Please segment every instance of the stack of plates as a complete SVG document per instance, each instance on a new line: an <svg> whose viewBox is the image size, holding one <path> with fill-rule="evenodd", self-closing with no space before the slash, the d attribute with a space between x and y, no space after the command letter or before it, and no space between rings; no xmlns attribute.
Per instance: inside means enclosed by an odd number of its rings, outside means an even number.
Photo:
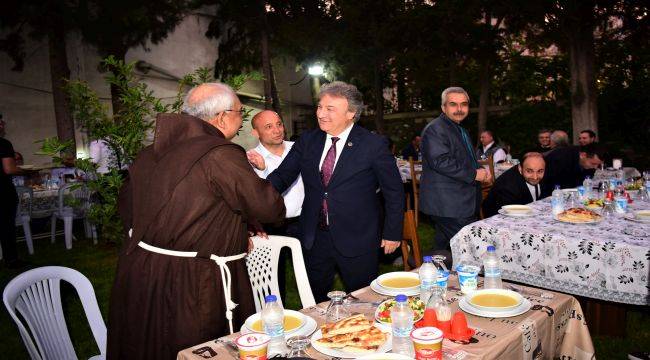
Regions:
<svg viewBox="0 0 650 360"><path fill-rule="evenodd" d="M383 295L394 296L401 294L412 296L419 294L419 289L420 283L418 274L410 272L392 272L381 275L370 284L371 289L376 292Z"/></svg>
<svg viewBox="0 0 650 360"><path fill-rule="evenodd" d="M498 213L503 215L515 217L528 217L536 215L531 207L527 205L506 205L501 207L498 211Z"/></svg>
<svg viewBox="0 0 650 360"><path fill-rule="evenodd" d="M285 309L284 311L285 321L285 336L289 337L298 335L307 336L311 335L317 328L317 322L312 318L299 312ZM261 313L257 313L247 318L240 331L243 334L254 332L263 332L263 329L261 317Z"/></svg>
<svg viewBox="0 0 650 360"><path fill-rule="evenodd" d="M529 300L525 299L519 294L513 291L500 289L485 289L476 291L471 294L464 297L459 301L459 307L464 311L470 314L483 317L498 318L517 316L529 311L532 305Z"/></svg>

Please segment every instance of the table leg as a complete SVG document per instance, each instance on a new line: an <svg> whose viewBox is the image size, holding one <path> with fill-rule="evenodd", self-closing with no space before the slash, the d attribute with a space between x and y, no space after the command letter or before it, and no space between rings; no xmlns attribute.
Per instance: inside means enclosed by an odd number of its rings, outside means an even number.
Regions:
<svg viewBox="0 0 650 360"><path fill-rule="evenodd" d="M628 305L581 297L579 299L585 315L588 326L592 335L601 335L617 337L625 337L626 333L626 325L627 309Z"/></svg>

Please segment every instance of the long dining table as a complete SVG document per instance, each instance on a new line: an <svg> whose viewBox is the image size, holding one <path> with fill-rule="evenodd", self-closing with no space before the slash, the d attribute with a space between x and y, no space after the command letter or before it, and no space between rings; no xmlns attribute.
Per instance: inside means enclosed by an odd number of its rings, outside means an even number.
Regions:
<svg viewBox="0 0 650 360"><path fill-rule="evenodd" d="M543 358L592 359L595 353L590 334L580 304L573 296L504 282L504 287L516 290L532 303L531 309L521 315L507 318L490 318L466 314L469 327L477 331L469 343L458 343L445 339L443 343L443 359L534 359ZM219 339L213 339L190 347L179 352L176 358L180 360L221 359L236 359L236 351L224 344L235 339L241 334L236 333ZM348 304L351 312L363 313L370 319L374 318L375 307L368 303L376 303L388 297L375 292L368 286L352 293L357 299ZM463 296L459 288L457 277L453 272L449 279L447 299L453 311L459 311L459 302ZM322 303L299 311L305 315L311 317L320 325L325 322L325 310L328 304ZM333 359L309 346L306 351L310 357L316 359Z"/></svg>

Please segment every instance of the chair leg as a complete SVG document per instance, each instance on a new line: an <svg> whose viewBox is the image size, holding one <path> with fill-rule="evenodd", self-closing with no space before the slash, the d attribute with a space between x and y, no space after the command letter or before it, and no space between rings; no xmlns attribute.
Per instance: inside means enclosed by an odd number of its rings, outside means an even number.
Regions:
<svg viewBox="0 0 650 360"><path fill-rule="evenodd" d="M52 244L55 243L56 231L56 225L57 217L54 215L52 215L51 220L51 242Z"/></svg>
<svg viewBox="0 0 650 360"><path fill-rule="evenodd" d="M92 235L91 231L90 224L87 219L84 218L84 222L83 220L84 226L85 236L88 240L89 237L90 239Z"/></svg>
<svg viewBox="0 0 650 360"><path fill-rule="evenodd" d="M72 246L72 232L73 218L71 217L67 217L67 216L63 218L64 222L64 229L65 243L66 249L70 250Z"/></svg>
<svg viewBox="0 0 650 360"><path fill-rule="evenodd" d="M96 226L91 224L92 225L90 225L93 242L94 245L97 245L98 241L97 230L96 231Z"/></svg>
<svg viewBox="0 0 650 360"><path fill-rule="evenodd" d="M27 245L29 255L33 255L34 252L32 236L30 224L30 217L28 216L22 216L22 225Z"/></svg>

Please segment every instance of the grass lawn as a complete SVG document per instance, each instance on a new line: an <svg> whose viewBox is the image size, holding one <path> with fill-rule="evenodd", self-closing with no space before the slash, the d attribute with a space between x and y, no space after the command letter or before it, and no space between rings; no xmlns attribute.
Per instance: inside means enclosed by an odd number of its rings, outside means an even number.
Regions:
<svg viewBox="0 0 650 360"><path fill-rule="evenodd" d="M82 240L74 242L72 250L66 250L61 235L55 244L50 244L49 238L35 240L35 255L31 256L27 255L25 243L18 243L20 257L29 261L29 268L51 265L67 266L76 269L88 277L93 284L102 314L106 318L108 311L109 296L114 276L117 259L118 247L103 245L94 246L90 240L83 240L82 232L78 232L76 237ZM647 309L643 310L635 309L628 312L627 337L622 339L596 336L593 337L597 358L612 359L626 359L629 351L650 350L650 315ZM81 360L99 353L96 346L77 296L70 286L62 282L62 295L68 328L78 356ZM28 355L15 325L4 308L0 313L0 352L4 358L19 359L27 359ZM292 269L287 269L288 292L285 307L298 310L301 306L293 277ZM433 231L430 225L422 220L419 232L423 249L428 248L431 243ZM21 272L7 269L0 265L0 289L4 287L12 278ZM387 263L380 265L380 272L384 273L401 269ZM338 289L344 289L338 278L334 285Z"/></svg>

